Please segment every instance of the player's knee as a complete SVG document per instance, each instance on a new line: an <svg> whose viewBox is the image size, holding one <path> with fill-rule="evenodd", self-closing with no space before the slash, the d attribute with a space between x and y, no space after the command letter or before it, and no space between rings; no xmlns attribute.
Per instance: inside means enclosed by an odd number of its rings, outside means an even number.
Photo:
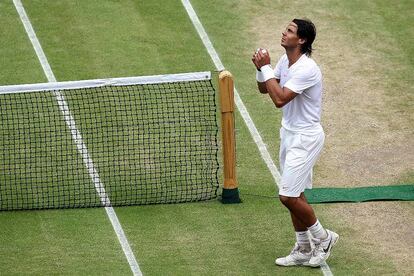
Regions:
<svg viewBox="0 0 414 276"><path fill-rule="evenodd" d="M285 206L289 208L294 202L294 201L296 198L289 197L281 195L279 195L279 199L281 203Z"/></svg>

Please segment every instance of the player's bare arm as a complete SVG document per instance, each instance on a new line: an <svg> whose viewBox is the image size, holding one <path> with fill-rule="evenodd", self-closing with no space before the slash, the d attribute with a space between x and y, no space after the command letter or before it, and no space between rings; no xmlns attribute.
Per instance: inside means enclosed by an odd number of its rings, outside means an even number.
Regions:
<svg viewBox="0 0 414 276"><path fill-rule="evenodd" d="M268 93L266 85L266 83L264 82L257 81L257 84L259 92L263 94L267 94ZM266 50L260 48L258 49L257 49L255 53L254 53L252 57L252 61L256 67L256 68L259 72L260 70L259 64L257 64L256 55L258 52L263 50L266 51ZM277 82L279 83L279 81L277 78Z"/></svg>
<svg viewBox="0 0 414 276"><path fill-rule="evenodd" d="M266 88L267 91L273 102L277 108L281 108L292 100L298 95L294 92L287 88L281 88L279 84L274 77L273 79L270 79L265 82Z"/></svg>
<svg viewBox="0 0 414 276"><path fill-rule="evenodd" d="M257 85L260 93L265 94L269 93L268 92L267 89L266 84L265 82L261 82L257 81Z"/></svg>
<svg viewBox="0 0 414 276"><path fill-rule="evenodd" d="M266 82L261 82L257 81L257 85L260 93L265 94L269 93L268 92L266 84ZM278 83L281 81L278 79L276 79L276 82Z"/></svg>
<svg viewBox="0 0 414 276"><path fill-rule="evenodd" d="M258 87L260 92L264 94L268 93L276 107L281 108L296 97L297 93L294 92L287 88L281 88L279 84L279 80L275 78L271 78L264 82L258 82ZM253 56L252 60L258 70L272 70L270 66L270 57L268 51L264 50L256 51L256 52ZM266 65L269 68L265 68Z"/></svg>

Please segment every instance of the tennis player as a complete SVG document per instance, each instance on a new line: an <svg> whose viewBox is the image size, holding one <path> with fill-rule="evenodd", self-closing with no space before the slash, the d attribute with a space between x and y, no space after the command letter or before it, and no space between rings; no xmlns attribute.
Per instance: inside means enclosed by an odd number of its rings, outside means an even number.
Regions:
<svg viewBox="0 0 414 276"><path fill-rule="evenodd" d="M275 68L271 67L269 54L267 50L259 48L253 55L252 60L257 70L257 82L260 93L269 95L276 107L282 108L283 114L280 132L280 150L279 154L281 175L279 194L280 201L286 206L290 213L297 241L292 251L288 256L276 259L275 264L283 266L305 265L318 268L330 255L332 248L339 239L339 235L332 231L325 229L317 218L312 207L308 204L303 191L312 188L312 170L322 150L325 136L320 122L322 93L322 77L320 69L314 60L310 58L312 51L312 44L316 36L316 28L310 20L294 19L282 34L281 46L285 48L286 53L280 58Z"/></svg>

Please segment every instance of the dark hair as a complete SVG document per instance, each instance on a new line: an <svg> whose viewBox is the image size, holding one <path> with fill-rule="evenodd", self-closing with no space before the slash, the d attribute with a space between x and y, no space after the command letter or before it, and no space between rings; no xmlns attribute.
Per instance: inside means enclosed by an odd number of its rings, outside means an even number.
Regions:
<svg viewBox="0 0 414 276"><path fill-rule="evenodd" d="M296 17L293 21L298 27L297 29L297 33L298 37L306 40L304 44L302 45L301 49L301 53L308 55L306 56L311 56L312 52L312 44L316 36L316 28L314 24L308 19L296 19Z"/></svg>

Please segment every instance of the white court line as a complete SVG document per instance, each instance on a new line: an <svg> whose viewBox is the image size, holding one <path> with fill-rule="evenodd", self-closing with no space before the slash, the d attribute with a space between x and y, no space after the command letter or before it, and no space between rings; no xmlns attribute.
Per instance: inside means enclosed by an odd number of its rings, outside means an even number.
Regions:
<svg viewBox="0 0 414 276"><path fill-rule="evenodd" d="M333 274L331 270L330 269L330 268L326 262L323 262L320 267L320 269L321 269L324 276L333 276Z"/></svg>
<svg viewBox="0 0 414 276"><path fill-rule="evenodd" d="M251 135L257 146L260 152L261 156L265 162L273 177L277 186L279 186L280 180L280 174L276 166L273 161L265 143L264 143L262 138L253 121L251 118L247 109L239 95L239 94L236 88L234 90L235 98L235 102L238 109L249 130ZM200 21L189 0L182 0L182 4L183 4L190 18L209 54L214 63L217 70L220 71L225 69L220 59L207 34Z"/></svg>
<svg viewBox="0 0 414 276"><path fill-rule="evenodd" d="M264 143L262 138L248 112L246 107L243 102L236 88L234 90L235 98L235 102L238 109L249 130L251 135L257 146L263 159L271 173L275 181L277 188L280 184L280 173L273 161L265 143ZM189 0L181 0L191 20L208 52L216 67L215 68L220 71L225 69L218 55L207 34L198 17ZM321 266L322 273L326 276L331 276L333 275L329 267L325 261Z"/></svg>
<svg viewBox="0 0 414 276"><path fill-rule="evenodd" d="M105 190L104 186L101 181L98 173L89 154L80 132L77 128L73 117L70 112L69 107L63 95L58 91L53 91L66 123L71 131L72 137L76 145L79 152L82 156L84 162L87 168L96 190L99 195L102 205L110 205L110 202ZM35 51L37 55L46 76L49 82L56 82L56 79L38 39L34 31L31 23L20 0L13 0L14 4ZM127 259L131 269L134 275L142 275L141 271L118 219L114 209L111 207L105 207L106 212L121 245L123 251Z"/></svg>

